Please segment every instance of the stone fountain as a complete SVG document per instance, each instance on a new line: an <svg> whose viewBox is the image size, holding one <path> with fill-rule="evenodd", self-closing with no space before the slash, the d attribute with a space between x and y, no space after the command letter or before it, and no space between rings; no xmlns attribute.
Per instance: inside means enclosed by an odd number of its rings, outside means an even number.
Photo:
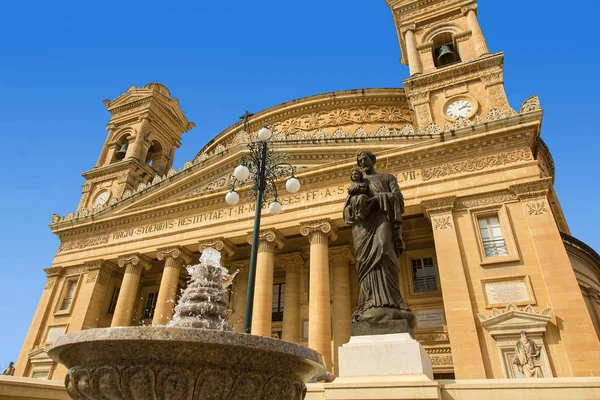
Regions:
<svg viewBox="0 0 600 400"><path fill-rule="evenodd" d="M227 320L227 287L233 279L220 264L220 253L213 249L205 249L199 264L188 268L192 279L176 307L173 320L165 327L124 327L92 329L68 334L59 338L48 352L51 358L69 368L65 381L66 390L73 399L197 400L302 400L306 392L305 382L325 372L325 365L320 354L304 346L272 338L230 332Z"/></svg>

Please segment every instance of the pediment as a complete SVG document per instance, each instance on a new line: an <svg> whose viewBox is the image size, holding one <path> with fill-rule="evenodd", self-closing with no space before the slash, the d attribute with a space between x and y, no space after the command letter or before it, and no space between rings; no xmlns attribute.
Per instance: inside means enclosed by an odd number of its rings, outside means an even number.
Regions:
<svg viewBox="0 0 600 400"><path fill-rule="evenodd" d="M521 330L525 330L529 332L545 332L547 323L551 320L550 311L549 307L541 311L537 311L530 305L522 309L517 308L514 304L509 304L505 310L493 309L492 315L478 314L478 317L483 326L494 336L501 335L515 335Z"/></svg>

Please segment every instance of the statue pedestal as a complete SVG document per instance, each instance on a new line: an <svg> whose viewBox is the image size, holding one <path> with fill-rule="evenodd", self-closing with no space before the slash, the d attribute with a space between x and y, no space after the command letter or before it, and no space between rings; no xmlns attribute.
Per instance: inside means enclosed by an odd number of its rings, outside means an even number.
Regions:
<svg viewBox="0 0 600 400"><path fill-rule="evenodd" d="M339 377L362 376L413 375L416 379L424 375L429 379L433 379L431 359L423 347L407 333L398 333L394 334L387 334L364 336L352 336L349 342L339 348Z"/></svg>

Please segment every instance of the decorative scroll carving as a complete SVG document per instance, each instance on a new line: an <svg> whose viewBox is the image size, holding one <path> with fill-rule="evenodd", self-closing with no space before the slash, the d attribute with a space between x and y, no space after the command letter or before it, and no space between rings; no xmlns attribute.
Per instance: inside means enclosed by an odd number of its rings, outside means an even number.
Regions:
<svg viewBox="0 0 600 400"><path fill-rule="evenodd" d="M58 250L59 253L62 252L74 250L78 249L82 249L90 247L108 243L109 239L109 234L100 236L83 239L61 243Z"/></svg>
<svg viewBox="0 0 600 400"><path fill-rule="evenodd" d="M456 203L456 210L462 210L471 208L484 206L496 204L501 204L514 201L518 199L516 195L507 191L505 192L501 192L481 194L482 195L471 196L459 199Z"/></svg>
<svg viewBox="0 0 600 400"><path fill-rule="evenodd" d="M259 242L266 242L274 245L281 250L284 246L284 237L275 229L264 229L259 232ZM248 243L252 245L253 232L248 232Z"/></svg>
<svg viewBox="0 0 600 400"><path fill-rule="evenodd" d="M286 272L297 271L304 265L305 261L303 254L299 252L289 253L280 255L277 259L279 266L283 268Z"/></svg>
<svg viewBox="0 0 600 400"><path fill-rule="evenodd" d="M329 249L329 260L332 264L337 260L346 260L351 263L355 263L356 261L354 254L354 249L350 246L341 246L333 247Z"/></svg>
<svg viewBox="0 0 600 400"><path fill-rule="evenodd" d="M527 200L540 198L544 198L547 196L549 188L552 183L552 177L542 178L543 179L528 182L511 185L509 188L509 190L517 195L519 199L523 200Z"/></svg>
<svg viewBox="0 0 600 400"><path fill-rule="evenodd" d="M510 164L522 161L528 161L534 159L529 148L523 148L507 152L502 152L489 156L476 158L464 161L449 163L439 166L422 169L422 177L423 181L427 181L431 179L444 177L467 172L472 172L494 167Z"/></svg>
<svg viewBox="0 0 600 400"><path fill-rule="evenodd" d="M523 114L536 111L541 110L541 106L539 98L537 95L534 95L525 100L522 104L520 109L520 113Z"/></svg>
<svg viewBox="0 0 600 400"><path fill-rule="evenodd" d="M199 242L199 251L202 252L209 247L213 248L219 251L223 254L227 255L227 257L233 257L236 247L232 242L227 239L223 237L218 237L220 238L215 238Z"/></svg>
<svg viewBox="0 0 600 400"><path fill-rule="evenodd" d="M456 198L456 196L448 196L427 200L421 201L421 206L424 208L426 213L431 217L435 215L438 215L452 212Z"/></svg>
<svg viewBox="0 0 600 400"><path fill-rule="evenodd" d="M547 213L548 211L546 207L546 202L544 201L540 201L532 203L526 204L528 213L530 215L541 215Z"/></svg>
<svg viewBox="0 0 600 400"><path fill-rule="evenodd" d="M458 117L454 122L454 129L458 129L471 126L472 125L471 121L463 117Z"/></svg>
<svg viewBox="0 0 600 400"><path fill-rule="evenodd" d="M170 257L176 260L180 260L184 264L189 264L191 261L193 256L191 252L182 247L178 246L173 246L167 247L157 249L157 256L158 260L164 260Z"/></svg>
<svg viewBox="0 0 600 400"><path fill-rule="evenodd" d="M139 253L132 253L134 254L129 254L118 257L118 266L122 268L127 266L140 266L147 270L149 270L152 266L152 260L145 256Z"/></svg>
<svg viewBox="0 0 600 400"><path fill-rule="evenodd" d="M315 220L311 221L301 222L300 233L304 236L308 236L311 241L316 237L323 236L328 237L334 242L337 238L337 234L338 230L336 226L332 224L330 219L324 219L320 220Z"/></svg>
<svg viewBox="0 0 600 400"><path fill-rule="evenodd" d="M499 110L501 109L492 108L486 115L485 119L487 120L485 121L494 121L506 118L507 117L503 110Z"/></svg>

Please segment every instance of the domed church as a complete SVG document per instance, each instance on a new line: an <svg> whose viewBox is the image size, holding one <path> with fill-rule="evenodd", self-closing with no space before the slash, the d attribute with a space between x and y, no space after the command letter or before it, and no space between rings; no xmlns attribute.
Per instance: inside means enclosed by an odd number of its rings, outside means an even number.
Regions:
<svg viewBox="0 0 600 400"><path fill-rule="evenodd" d="M321 94L294 100L245 117L219 134L179 170L172 165L183 134L194 127L182 111L177 98L160 82L133 88L104 104L111 115L106 140L95 165L83 174L85 181L78 207L66 216L53 215L50 227L61 241L51 266L44 271L48 279L16 364L16 376L62 381L68 370L48 358L47 349L62 334L91 328L166 324L187 278L186 265L196 263L204 249L211 247L221 252L223 266L237 274L231 287L229 306L233 330L242 332L249 274L249 263L256 206L249 187L237 188L240 200L234 207L224 201L234 182L232 173L266 122L273 134L269 140L275 152L286 153L302 186L296 194L285 190L285 178L277 182L277 200L283 207L281 214L262 209L251 333L303 344L322 353L330 372L339 374L339 347L350 340L352 315L356 311L359 293L351 227L344 222L343 209L360 149L375 153L377 170L396 176L405 202L398 278L402 297L414 315L414 336L430 355L435 380L501 380L523 378L515 345L524 330L540 352L535 361L536 373L544 378L599 377L600 373L600 255L571 233L554 189L555 164L541 136L543 109L537 96L532 96L513 109L504 91L503 53L490 52L477 16L476 0L386 0L393 14L401 51L401 62L411 71L402 88L370 88Z"/></svg>

